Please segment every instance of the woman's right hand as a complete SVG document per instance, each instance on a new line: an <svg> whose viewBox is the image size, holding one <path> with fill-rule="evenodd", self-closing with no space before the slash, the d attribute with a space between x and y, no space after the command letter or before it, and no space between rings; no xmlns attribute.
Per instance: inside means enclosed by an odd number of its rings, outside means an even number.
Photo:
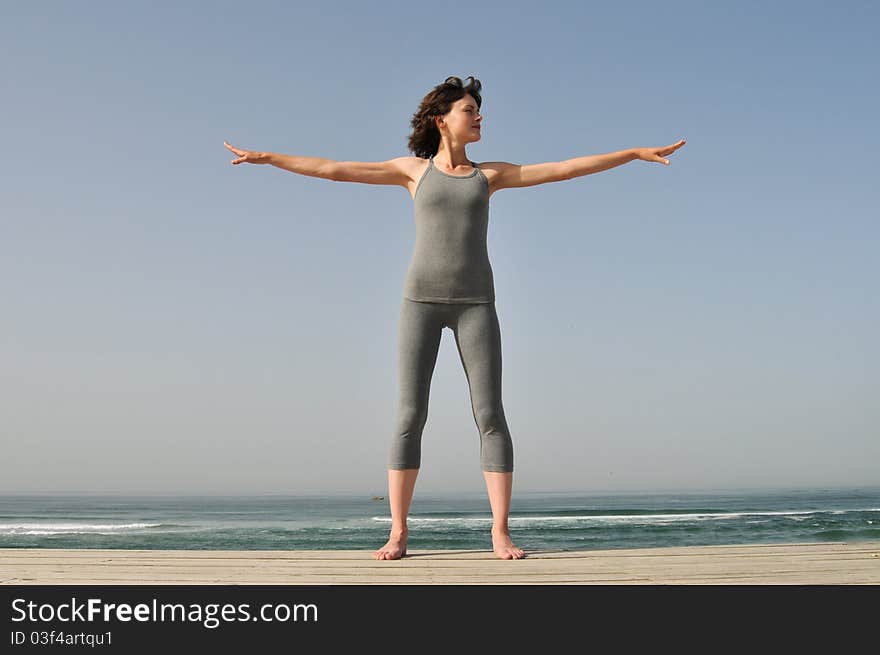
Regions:
<svg viewBox="0 0 880 655"><path fill-rule="evenodd" d="M232 160L232 165L243 163L264 164L269 163L269 153L244 150L231 146L228 142L224 141L224 145L231 151L238 156L238 159Z"/></svg>

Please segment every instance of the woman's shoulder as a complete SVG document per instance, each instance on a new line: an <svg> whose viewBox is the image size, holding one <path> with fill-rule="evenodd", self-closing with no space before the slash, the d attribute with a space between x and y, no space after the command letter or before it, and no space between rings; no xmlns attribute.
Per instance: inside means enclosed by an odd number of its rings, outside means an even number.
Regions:
<svg viewBox="0 0 880 655"><path fill-rule="evenodd" d="M398 167L406 171L411 177L417 174L421 171L428 165L429 161L428 159L416 156L403 156L391 160L396 163Z"/></svg>
<svg viewBox="0 0 880 655"><path fill-rule="evenodd" d="M472 162L480 171L486 179L490 189L490 195L497 190L497 182L500 176L511 169L514 165L508 162L502 161L483 161L481 162Z"/></svg>

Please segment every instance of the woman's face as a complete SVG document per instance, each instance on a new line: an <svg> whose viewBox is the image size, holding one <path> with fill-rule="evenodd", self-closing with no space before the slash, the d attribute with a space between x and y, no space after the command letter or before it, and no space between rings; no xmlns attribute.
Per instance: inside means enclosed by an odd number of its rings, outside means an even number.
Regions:
<svg viewBox="0 0 880 655"><path fill-rule="evenodd" d="M464 97L454 102L447 114L442 117L442 121L438 121L438 128L443 134L445 130L453 140L465 143L479 140L481 135L480 127L482 122L482 116L474 99L470 94L466 94Z"/></svg>

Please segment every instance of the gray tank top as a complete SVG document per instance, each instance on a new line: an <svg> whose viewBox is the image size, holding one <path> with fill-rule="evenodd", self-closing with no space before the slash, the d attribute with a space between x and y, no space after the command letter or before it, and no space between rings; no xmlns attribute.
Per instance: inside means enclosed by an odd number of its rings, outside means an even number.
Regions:
<svg viewBox="0 0 880 655"><path fill-rule="evenodd" d="M452 176L435 167L432 155L416 189L414 199L416 231L414 252L407 272L404 287L404 297L414 301L446 303L489 303L495 300L493 273L488 256L487 241L489 204L488 181L483 172L471 161L474 171L468 176Z"/></svg>

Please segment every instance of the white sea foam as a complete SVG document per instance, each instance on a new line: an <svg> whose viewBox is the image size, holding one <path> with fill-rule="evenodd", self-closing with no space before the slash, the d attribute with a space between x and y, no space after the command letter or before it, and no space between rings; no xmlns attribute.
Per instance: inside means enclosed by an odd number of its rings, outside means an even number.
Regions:
<svg viewBox="0 0 880 655"><path fill-rule="evenodd" d="M541 516L509 517L510 525L526 526L543 522L566 523L603 523L607 524L646 523L659 524L683 522L697 522L739 519L746 517L777 516L788 517L794 520L801 521L817 514L827 513L829 510L782 510L776 511L709 512L701 513L670 513L605 515ZM425 525L444 524L492 523L492 517L409 517L406 522ZM880 509L854 509L850 510L834 510L836 514L853 512L880 511ZM373 516L372 520L382 522L392 522L390 517Z"/></svg>
<svg viewBox="0 0 880 655"><path fill-rule="evenodd" d="M73 523L0 523L0 534L29 535L78 534L111 534L129 530L157 527L162 524L155 523L94 524Z"/></svg>

